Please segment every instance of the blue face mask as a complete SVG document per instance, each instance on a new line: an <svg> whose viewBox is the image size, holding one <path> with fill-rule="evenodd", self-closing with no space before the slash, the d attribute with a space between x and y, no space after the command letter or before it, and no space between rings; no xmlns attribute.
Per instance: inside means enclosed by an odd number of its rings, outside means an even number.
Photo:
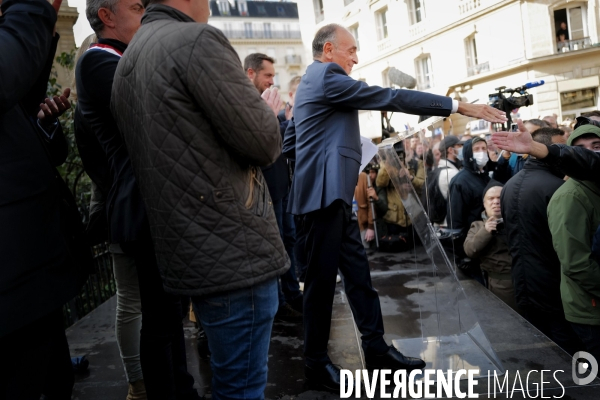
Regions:
<svg viewBox="0 0 600 400"><path fill-rule="evenodd" d="M458 160L463 161L463 148L461 147L458 151L457 156Z"/></svg>

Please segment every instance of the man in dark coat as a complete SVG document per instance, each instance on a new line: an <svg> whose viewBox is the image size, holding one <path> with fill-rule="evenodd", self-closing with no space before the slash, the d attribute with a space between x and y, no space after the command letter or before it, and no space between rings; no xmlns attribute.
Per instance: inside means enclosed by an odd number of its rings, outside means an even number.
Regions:
<svg viewBox="0 0 600 400"><path fill-rule="evenodd" d="M516 300L526 319L572 355L576 350L577 338L565 318L560 293L560 261L553 248L551 232L548 225L547 206L555 191L564 183L562 171L533 158L527 161L522 171L509 180L502 191L501 200L502 215L504 220L512 259L512 274ZM546 145L552 145L550 133L536 133L535 140Z"/></svg>
<svg viewBox="0 0 600 400"><path fill-rule="evenodd" d="M117 312L116 327L120 333L118 343L125 366L130 395L140 397L146 394L151 398L169 399L173 398L198 399L193 378L187 371L180 297L165 292L154 253L145 204L140 193L124 140L110 109L111 91L116 69L129 43L139 27L144 8L140 0L116 0L112 11L98 2L88 2L86 14L99 39L79 59L75 70L78 96L75 118L77 141L85 168L106 197L106 214L117 289ZM104 175L109 179L98 179Z"/></svg>
<svg viewBox="0 0 600 400"><path fill-rule="evenodd" d="M81 280L76 273L78 268L68 251L62 225L65 208L60 206L64 198L74 204L72 196L68 198L54 167L63 163L67 154L67 146L58 122L53 118L66 108L56 109L55 105L41 124L36 118L40 110L40 103L44 101L47 84L59 36L53 33L60 1L54 1L54 7L44 0L6 0L1 3L0 30L0 121L0 314L0 399L32 399L44 394L49 398L70 398L73 384L72 366L63 324L62 306L77 294ZM69 212L77 213L76 209L68 208ZM56 98L58 104L63 100Z"/></svg>

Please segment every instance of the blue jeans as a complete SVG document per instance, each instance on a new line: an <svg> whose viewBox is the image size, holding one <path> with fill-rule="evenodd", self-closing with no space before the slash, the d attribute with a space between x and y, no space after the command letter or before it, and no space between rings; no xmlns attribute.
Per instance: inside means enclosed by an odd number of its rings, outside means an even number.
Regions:
<svg viewBox="0 0 600 400"><path fill-rule="evenodd" d="M288 200L288 194L283 198L273 202L274 211L282 240L285 248L291 261L290 269L280 276L281 284L278 292L280 304L291 302L302 295L296 275L296 258L294 254L294 249L296 242L296 236L294 219L293 215L286 212Z"/></svg>
<svg viewBox="0 0 600 400"><path fill-rule="evenodd" d="M263 399L267 380L267 372L268 352L273 320L278 307L276 278L247 288L201 297L193 297L192 300L199 313L198 318L207 336L211 353L211 367L213 372L212 385L212 398L216 400L231 399Z"/></svg>

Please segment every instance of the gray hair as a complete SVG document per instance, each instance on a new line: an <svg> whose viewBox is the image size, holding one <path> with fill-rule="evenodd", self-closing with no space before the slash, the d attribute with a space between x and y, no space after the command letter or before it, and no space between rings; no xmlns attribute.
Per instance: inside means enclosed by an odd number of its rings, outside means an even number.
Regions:
<svg viewBox="0 0 600 400"><path fill-rule="evenodd" d="M100 8L106 8L115 13L116 5L119 0L86 0L86 16L89 22L91 27L94 31L98 37L101 37L101 33L104 28L104 24L98 15Z"/></svg>
<svg viewBox="0 0 600 400"><path fill-rule="evenodd" d="M328 42L335 44L336 34L339 29L344 29L341 25L333 23L324 26L318 30L313 40L312 45L312 49L313 57L317 58L321 56L323 52L324 45Z"/></svg>

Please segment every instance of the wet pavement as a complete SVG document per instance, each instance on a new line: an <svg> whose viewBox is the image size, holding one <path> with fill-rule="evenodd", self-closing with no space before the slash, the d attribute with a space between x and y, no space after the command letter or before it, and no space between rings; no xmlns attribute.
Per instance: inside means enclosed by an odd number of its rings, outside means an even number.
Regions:
<svg viewBox="0 0 600 400"><path fill-rule="evenodd" d="M571 357L538 331L481 285L469 279L461 278L461 286L439 276L423 250L417 247L415 251L396 254L375 253L369 255L373 284L379 293L386 332L385 340L402 348L416 343L409 338L417 338L416 349L423 344L422 338L438 335L450 337L453 329L466 321L478 320L479 324L469 334L482 349L480 353L488 355L500 365L509 383L509 393L516 386L511 398L534 398L540 382L544 379L544 396L582 400L600 398L600 383L598 379L586 387L574 385L571 375ZM90 400L124 400L127 393L127 385L114 334L114 314L116 299L112 298L66 331L72 356L87 354L90 362L89 372L76 378L73 399ZM300 399L321 400L338 399L338 395L314 391L307 387L303 378L303 333L302 324L274 322L269 353L269 375L265 399ZM359 338L342 285L338 284L334 303L329 351L332 362L351 370L362 369L364 364ZM207 361L199 359L196 349L196 330L193 323L187 321L185 329L188 363L188 369L194 376L199 394L210 398L210 367ZM438 362L453 362L457 365L466 365L473 361L466 355L458 359L446 357L438 341L426 354L429 367ZM477 391L482 394L479 398L508 398L505 394L488 397L487 379L478 380ZM528 378L530 393L519 392L518 370L524 389ZM540 376L540 370L558 371L555 380L550 373ZM483 332L489 341L476 339ZM380 398L377 390L375 398Z"/></svg>

